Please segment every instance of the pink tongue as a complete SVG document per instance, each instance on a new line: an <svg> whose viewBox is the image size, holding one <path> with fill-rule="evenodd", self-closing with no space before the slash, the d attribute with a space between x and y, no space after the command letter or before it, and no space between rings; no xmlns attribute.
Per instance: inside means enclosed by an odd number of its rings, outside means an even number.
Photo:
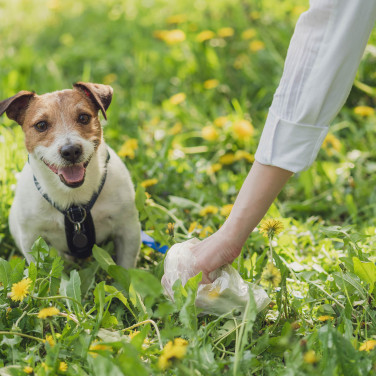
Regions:
<svg viewBox="0 0 376 376"><path fill-rule="evenodd" d="M82 181L84 177L85 171L85 169L83 163L82 164L74 165L73 166L61 167L58 170L58 174L63 176L66 182L69 183L76 183Z"/></svg>

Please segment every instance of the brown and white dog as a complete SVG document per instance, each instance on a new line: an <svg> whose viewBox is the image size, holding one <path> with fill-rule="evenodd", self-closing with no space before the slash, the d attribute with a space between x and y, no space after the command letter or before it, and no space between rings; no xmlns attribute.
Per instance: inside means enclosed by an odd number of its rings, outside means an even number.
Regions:
<svg viewBox="0 0 376 376"><path fill-rule="evenodd" d="M29 252L34 241L40 236L60 252L72 254L66 232L67 218L62 214L71 207L83 208L91 202L87 215L91 214L95 230L95 242L99 244L112 236L115 243L117 263L125 268L134 267L140 246L140 225L135 204L135 192L128 170L114 151L105 144L101 125L98 116L100 110L106 119L106 111L111 102L113 90L110 86L90 83L79 82L73 85L73 90L64 90L40 95L27 91L22 91L12 97L0 102L0 115L6 112L7 116L21 125L25 135L25 142L29 155L29 160L23 169L17 184L15 197L9 216L10 230L18 246L29 263L33 260ZM82 231L81 218L72 224L73 231L76 235ZM78 244L83 239L78 237Z"/></svg>

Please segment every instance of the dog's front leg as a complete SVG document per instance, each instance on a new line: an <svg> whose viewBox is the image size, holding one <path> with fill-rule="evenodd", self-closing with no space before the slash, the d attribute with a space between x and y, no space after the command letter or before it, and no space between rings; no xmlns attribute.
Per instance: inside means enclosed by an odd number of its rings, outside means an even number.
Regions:
<svg viewBox="0 0 376 376"><path fill-rule="evenodd" d="M35 262L34 257L30 254L32 246L36 240L34 234L29 235L28 237L27 232L25 233L22 232L22 235L17 237L15 235L14 238L18 247L21 251L29 265L31 262ZM21 231L19 231L20 235Z"/></svg>
<svg viewBox="0 0 376 376"><path fill-rule="evenodd" d="M134 268L136 265L137 257L140 249L141 241L141 229L140 224L138 221L138 216L133 220L128 220L126 226L119 229L115 235L114 241L116 250L117 264L127 269L130 268Z"/></svg>

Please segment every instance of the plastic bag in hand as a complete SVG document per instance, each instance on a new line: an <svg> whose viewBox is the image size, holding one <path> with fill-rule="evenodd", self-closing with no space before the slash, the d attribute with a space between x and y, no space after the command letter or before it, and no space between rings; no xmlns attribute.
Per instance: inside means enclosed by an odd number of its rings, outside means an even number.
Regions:
<svg viewBox="0 0 376 376"><path fill-rule="evenodd" d="M269 304L270 300L265 291L259 286L250 283L243 280L237 271L230 265L226 265L210 273L209 278L214 282L207 284L199 284L195 303L197 307L201 308L203 313L218 315L218 316L228 314L234 310L243 313L249 299L249 289L252 289L257 311L259 312ZM173 300L174 299L172 286L180 278L183 287L188 280L194 276L196 272L195 265L195 257L191 250L194 245L200 242L198 239L191 239L186 242L175 244L168 252L164 262L164 275L162 279L162 284L167 295Z"/></svg>

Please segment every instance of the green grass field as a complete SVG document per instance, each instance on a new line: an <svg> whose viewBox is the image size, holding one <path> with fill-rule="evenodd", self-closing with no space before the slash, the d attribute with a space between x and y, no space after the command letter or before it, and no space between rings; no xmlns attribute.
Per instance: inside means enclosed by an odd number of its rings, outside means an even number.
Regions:
<svg viewBox="0 0 376 376"><path fill-rule="evenodd" d="M80 265L60 259L41 239L32 248L39 262L26 266L9 233L8 218L18 174L27 158L21 127L3 116L0 120L0 365L0 375L163 375L371 375L376 373L375 245L376 237L376 116L374 112L376 89L376 35L374 31L365 54L352 91L312 167L291 179L266 217L282 221L285 229L273 240L274 260L281 276L278 286L269 285L263 275L268 260L269 240L256 230L249 238L239 258L233 264L245 280L263 284L274 303L256 316L251 308L241 321L200 314L194 303L198 280L194 279L184 288L178 288L175 304L165 298L159 281L163 273L163 255L146 247L142 248L137 269L128 271L113 264L111 257L112 242L96 249L93 258ZM119 0L18 0L10 1L0 0L0 100L10 97L21 90L34 90L39 94L71 87L74 81L87 81L109 84L114 88L114 96L104 128L106 140L124 160L134 181L143 228L158 241L169 246L192 237L205 238L223 223L251 166L269 106L282 73L284 60L295 23L309 2L301 0L219 0L215 1ZM22 279L21 288L28 292L20 302L9 294ZM60 311L41 311L53 306Z"/></svg>

